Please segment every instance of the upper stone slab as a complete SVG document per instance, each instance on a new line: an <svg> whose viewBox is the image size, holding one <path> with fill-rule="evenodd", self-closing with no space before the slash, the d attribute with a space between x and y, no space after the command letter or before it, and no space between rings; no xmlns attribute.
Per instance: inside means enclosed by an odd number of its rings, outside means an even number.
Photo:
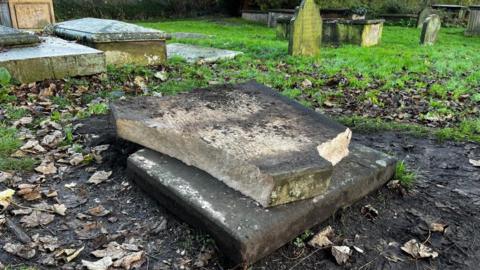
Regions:
<svg viewBox="0 0 480 270"><path fill-rule="evenodd" d="M67 21L54 25L54 31L56 35L67 39L93 43L103 43L129 41L146 41L166 39L170 37L168 34L162 31L143 27L137 25L114 20L91 18L84 18L82 19Z"/></svg>
<svg viewBox="0 0 480 270"><path fill-rule="evenodd" d="M39 37L33 34L8 27L0 25L0 47L23 46L34 45L40 42L40 41Z"/></svg>
<svg viewBox="0 0 480 270"><path fill-rule="evenodd" d="M334 166L349 154L350 130L260 84L250 82L244 84L220 86L208 89L199 89L189 93L165 97L142 97L116 102L111 107L115 118L118 136L178 159L188 164L204 170L234 189L252 198L265 207L277 205L310 198L324 193L329 185Z"/></svg>

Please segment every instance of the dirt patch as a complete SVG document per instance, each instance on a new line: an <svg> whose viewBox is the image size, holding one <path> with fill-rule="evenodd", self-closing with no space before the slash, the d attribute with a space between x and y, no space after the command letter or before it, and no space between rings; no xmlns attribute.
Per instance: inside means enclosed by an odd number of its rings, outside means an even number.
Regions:
<svg viewBox="0 0 480 270"><path fill-rule="evenodd" d="M402 159L419 174L416 186L406 195L385 187L351 207L338 213L327 222L311 231L315 233L330 224L337 234L336 243L359 247L364 253L355 252L344 268L363 269L475 269L480 262L480 170L469 163L469 158L480 159L480 148L478 144L449 142L439 143L432 139L415 138L407 135L380 132L373 134L354 134L354 140L370 147L393 154ZM101 165L85 166L66 172L60 177L48 180L48 187L58 191L58 200L67 206L67 217L56 217L53 223L36 228L24 229L29 236L37 234L57 237L60 248L85 248L76 259L69 263L59 263L65 269L72 269L79 265L82 259L92 261L97 260L89 253L113 241L138 245L147 255L140 269L185 269L199 267L206 269L225 269L228 265L214 253L209 251L215 248L209 236L185 224L163 209L136 187L125 173L126 158L139 147L116 139L108 118L90 118L83 122L84 126L77 130L77 135L84 136L86 145L110 144ZM291 243L254 265L253 269L339 269L328 250L318 250ZM401 245L413 238L425 243L439 253L439 258L426 260L414 260L399 249ZM6 265L26 264L41 267L48 267L41 264L51 253L39 252L29 260L14 256L0 249L0 262ZM113 172L111 179L97 186L86 183L92 174L92 170L104 170ZM20 241L4 224L0 229L0 246ZM101 205L110 212L104 216L88 216L88 210ZM448 225L445 233L429 232L428 225L432 222ZM369 205L380 212L376 218L362 213L362 207ZM7 211L6 216L20 225L20 218ZM76 182L75 188L64 186ZM0 191L6 187L0 183ZM50 266L54 269L60 266Z"/></svg>

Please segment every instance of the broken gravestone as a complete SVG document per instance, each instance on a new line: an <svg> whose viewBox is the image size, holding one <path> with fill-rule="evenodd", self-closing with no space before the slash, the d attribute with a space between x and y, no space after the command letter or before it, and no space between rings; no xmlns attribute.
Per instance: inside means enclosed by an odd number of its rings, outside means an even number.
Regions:
<svg viewBox="0 0 480 270"><path fill-rule="evenodd" d="M33 34L19 30L4 26L0 26L0 47L6 47L29 46L37 45L40 41L39 37Z"/></svg>
<svg viewBox="0 0 480 270"><path fill-rule="evenodd" d="M164 97L141 97L117 102L111 106L115 121L118 136L175 158L207 172L230 187L255 200L263 206L268 207L306 199L323 194L329 186L334 166L349 154L351 130L283 96L271 89L253 82L243 84L219 86L209 89L199 89L189 93Z"/></svg>
<svg viewBox="0 0 480 270"><path fill-rule="evenodd" d="M438 34L441 28L441 20L439 15L433 14L427 18L423 24L423 26L422 31L420 39L420 44L425 45L434 45L438 38Z"/></svg>
<svg viewBox="0 0 480 270"><path fill-rule="evenodd" d="M163 64L167 60L166 47L166 39L170 38L167 33L153 29L147 28L132 24L119 21L93 18L85 18L81 19L62 22L55 25L54 30L55 35L70 40L76 40L88 46L104 51L106 55L107 64L120 65L128 64L147 65L154 65Z"/></svg>
<svg viewBox="0 0 480 270"><path fill-rule="evenodd" d="M315 2L315 0L303 0L300 6L296 10L295 15L292 19L290 25L290 31L289 54L296 56L310 56L317 55L320 51L322 40L322 18L320 15L320 7Z"/></svg>
<svg viewBox="0 0 480 270"><path fill-rule="evenodd" d="M191 63L200 62L210 63L222 60L228 59L232 59L239 55L243 54L242 52L227 50L220 49L186 44L176 43L172 43L167 45L168 58L179 57L184 58L187 62Z"/></svg>
<svg viewBox="0 0 480 270"><path fill-rule="evenodd" d="M329 218L335 211L349 206L383 185L393 176L395 169L395 159L365 146L351 143L350 154L335 166L330 186L325 193L314 198L266 209L261 207L254 201L229 188L210 175L194 167L190 167L179 161L151 150L142 149L128 158L128 170L136 184L170 211L183 220L206 231L213 237L221 252L236 265L245 265L252 264L273 252L307 230Z"/></svg>

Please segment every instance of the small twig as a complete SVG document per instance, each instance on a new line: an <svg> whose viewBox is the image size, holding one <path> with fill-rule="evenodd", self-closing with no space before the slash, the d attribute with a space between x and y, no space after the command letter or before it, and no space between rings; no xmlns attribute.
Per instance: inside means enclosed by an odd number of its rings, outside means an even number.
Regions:
<svg viewBox="0 0 480 270"><path fill-rule="evenodd" d="M431 230L429 230L429 233L427 238L422 244L424 245L430 240L431 236Z"/></svg>
<svg viewBox="0 0 480 270"><path fill-rule="evenodd" d="M51 213L51 214L56 213L52 210L48 210L37 208L24 206L16 203L13 201L12 200L11 204L17 207L25 209L29 209L42 212Z"/></svg>

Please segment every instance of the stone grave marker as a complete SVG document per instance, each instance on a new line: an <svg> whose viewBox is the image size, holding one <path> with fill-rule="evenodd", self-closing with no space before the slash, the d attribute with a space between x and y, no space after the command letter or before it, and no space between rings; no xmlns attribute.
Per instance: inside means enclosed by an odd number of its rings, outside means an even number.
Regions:
<svg viewBox="0 0 480 270"><path fill-rule="evenodd" d="M417 22L417 28L422 28L425 21L429 16L435 14L435 10L429 6L427 7L425 7L419 14Z"/></svg>
<svg viewBox="0 0 480 270"><path fill-rule="evenodd" d="M289 54L296 56L311 56L319 54L322 41L322 18L320 15L320 7L315 2L315 0L303 0L301 4L297 9L290 25L290 31Z"/></svg>
<svg viewBox="0 0 480 270"><path fill-rule="evenodd" d="M103 52L78 44L52 37L41 37L41 41L37 46L8 48L5 52L0 52L0 67L6 68L12 75L16 79L22 83L29 83L39 81L46 79L61 79L67 77L90 75L106 71L105 56Z"/></svg>
<svg viewBox="0 0 480 270"><path fill-rule="evenodd" d="M433 14L427 18L423 24L422 32L421 35L420 40L420 44L425 45L434 45L436 42L438 38L438 34L441 28L441 20L439 15Z"/></svg>
<svg viewBox="0 0 480 270"><path fill-rule="evenodd" d="M191 45L187 44L176 43L172 43L167 45L167 50L168 58L177 57L181 57L185 59L188 63L193 63L201 61L203 62L210 63L226 59L232 59L239 55L244 54L241 52L221 49Z"/></svg>
<svg viewBox="0 0 480 270"><path fill-rule="evenodd" d="M244 84L220 86L209 89L199 89L190 93L163 97L142 97L116 102L111 107L116 124L118 136L178 159L207 172L230 187L255 200L264 207L268 207L306 199L323 194L329 186L334 166L349 154L351 130L281 95L274 90L253 82Z"/></svg>
<svg viewBox="0 0 480 270"><path fill-rule="evenodd" d="M85 18L76 20L62 22L55 25L54 30L55 35L70 40L76 40L88 46L104 51L106 55L107 64L121 65L126 64L151 65L164 64L167 58L166 49L166 40L170 36L164 32L119 21L93 18Z"/></svg>
<svg viewBox="0 0 480 270"><path fill-rule="evenodd" d="M8 27L2 26L0 24L0 47L4 47L25 46L32 46L38 44L40 41L39 37L33 34L19 30Z"/></svg>

